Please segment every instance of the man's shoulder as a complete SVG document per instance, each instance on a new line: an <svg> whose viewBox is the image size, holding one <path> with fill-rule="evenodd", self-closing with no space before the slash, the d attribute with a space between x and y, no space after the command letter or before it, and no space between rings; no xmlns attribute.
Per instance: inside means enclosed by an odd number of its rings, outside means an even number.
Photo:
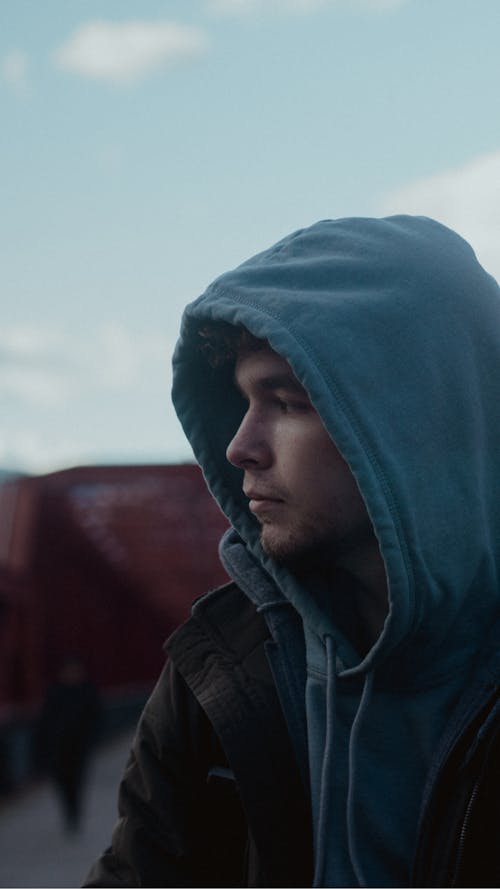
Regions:
<svg viewBox="0 0 500 889"><path fill-rule="evenodd" d="M230 581L224 584L212 589L195 599L192 606L191 617L200 620L225 620L242 611L253 613L257 612L255 606L248 597L234 581Z"/></svg>
<svg viewBox="0 0 500 889"><path fill-rule="evenodd" d="M240 661L270 638L266 622L259 613L255 605L234 582L229 582L207 593L195 600L190 617L176 629L166 642L164 647L166 652L174 661L185 660L187 652L201 654L205 651L217 651L220 657L225 656L230 660Z"/></svg>

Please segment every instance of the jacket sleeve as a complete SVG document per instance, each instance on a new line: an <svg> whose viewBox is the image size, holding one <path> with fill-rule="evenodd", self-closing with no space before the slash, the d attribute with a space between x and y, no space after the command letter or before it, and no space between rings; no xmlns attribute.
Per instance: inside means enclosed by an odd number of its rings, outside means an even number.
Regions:
<svg viewBox="0 0 500 889"><path fill-rule="evenodd" d="M207 778L217 761L224 765L221 752L208 720L172 663L168 662L141 716L119 791L118 807L119 817L113 832L111 845L92 867L83 885L87 887L180 886L212 885L210 873L215 864L220 886L223 875L213 859L214 850L207 827L207 814L214 820L214 801L206 799L211 786ZM235 815L237 823L239 815L236 804Z"/></svg>

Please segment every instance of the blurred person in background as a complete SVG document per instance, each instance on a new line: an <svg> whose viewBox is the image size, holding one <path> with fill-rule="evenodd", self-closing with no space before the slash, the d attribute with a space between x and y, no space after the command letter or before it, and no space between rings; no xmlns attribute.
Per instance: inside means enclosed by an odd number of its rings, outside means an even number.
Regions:
<svg viewBox="0 0 500 889"><path fill-rule="evenodd" d="M465 241L440 223L420 216L327 220L298 231L216 280L186 311L174 359L173 402L210 488L232 525L221 541L220 555L232 582L203 596L166 645L169 660L141 718L119 795L119 816L110 847L91 870L86 886L499 886L498 832L500 815L500 291Z"/></svg>
<svg viewBox="0 0 500 889"><path fill-rule="evenodd" d="M90 679L83 659L78 656L72 655L65 658L60 668L57 679L49 688L42 708L35 735L37 763L46 770L52 782L60 804L64 827L67 832L74 833L80 828L82 822L85 782L89 758L96 741L101 720L101 705L97 688Z"/></svg>

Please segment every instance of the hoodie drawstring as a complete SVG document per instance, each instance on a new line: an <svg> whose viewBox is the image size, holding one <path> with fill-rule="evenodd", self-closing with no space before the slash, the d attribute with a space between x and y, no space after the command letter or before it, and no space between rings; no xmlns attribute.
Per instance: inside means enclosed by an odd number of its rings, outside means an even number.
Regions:
<svg viewBox="0 0 500 889"><path fill-rule="evenodd" d="M334 639L330 636L325 636L327 674L326 693L326 723L325 742L321 772L321 784L315 861L314 888L326 885L328 862L328 849L334 827L331 816L332 804L332 789L334 784L336 699L337 694L336 653ZM373 693L374 673L368 673L365 678L363 689L355 717L351 729L349 745L349 782L347 800L347 827L349 850L352 866L359 886L363 887L367 885L361 866L362 855L358 847L355 822L356 780L358 773L359 737L364 715Z"/></svg>
<svg viewBox="0 0 500 889"><path fill-rule="evenodd" d="M347 820L349 849L352 866L360 887L367 887L367 882L362 872L361 862L364 856L358 846L355 821L356 779L358 775L358 755L360 751L360 746L358 742L363 716L368 706L369 701L372 696L374 673L370 672L366 675L359 705L352 725L349 746L349 782L347 802Z"/></svg>
<svg viewBox="0 0 500 889"><path fill-rule="evenodd" d="M330 811L331 805L331 789L333 781L334 749L334 731L336 700L336 670L335 666L336 656L334 641L328 634L325 638L327 669L326 702L326 724L325 743L321 773L321 788L318 820L317 841L313 887L323 887L329 838L329 831L331 827Z"/></svg>

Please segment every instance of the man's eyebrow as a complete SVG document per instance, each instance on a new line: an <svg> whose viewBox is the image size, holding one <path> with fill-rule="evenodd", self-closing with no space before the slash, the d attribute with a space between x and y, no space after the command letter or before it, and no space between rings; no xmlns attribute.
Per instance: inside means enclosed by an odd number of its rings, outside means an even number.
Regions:
<svg viewBox="0 0 500 889"><path fill-rule="evenodd" d="M308 398L306 390L292 374L283 373L281 374L272 374L267 376L252 378L249 381L250 384L264 391L273 391L280 390L293 393ZM235 385L242 394L245 394L245 389L235 376Z"/></svg>

